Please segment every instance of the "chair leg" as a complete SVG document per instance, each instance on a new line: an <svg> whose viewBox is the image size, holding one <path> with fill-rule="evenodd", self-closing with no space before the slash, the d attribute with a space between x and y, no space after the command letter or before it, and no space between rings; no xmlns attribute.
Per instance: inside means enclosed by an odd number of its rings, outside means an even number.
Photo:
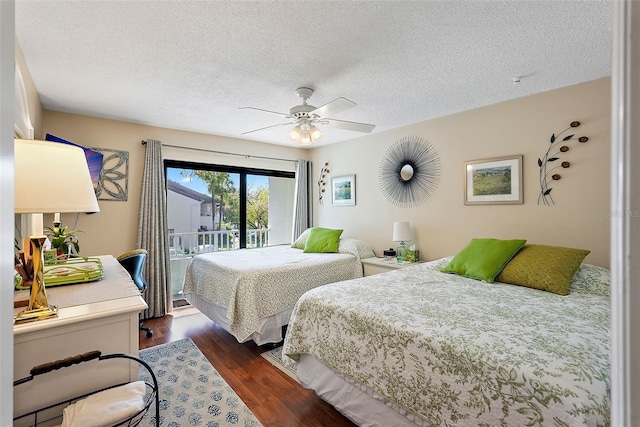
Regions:
<svg viewBox="0 0 640 427"><path fill-rule="evenodd" d="M144 326L142 321L140 321L139 325L139 329L141 330L145 330L146 332L146 337L149 338L153 336L153 331L151 328Z"/></svg>

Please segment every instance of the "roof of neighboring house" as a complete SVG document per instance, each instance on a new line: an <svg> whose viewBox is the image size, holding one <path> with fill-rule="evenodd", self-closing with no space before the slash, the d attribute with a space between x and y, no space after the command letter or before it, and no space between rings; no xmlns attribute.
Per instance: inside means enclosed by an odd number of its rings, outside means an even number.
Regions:
<svg viewBox="0 0 640 427"><path fill-rule="evenodd" d="M205 203L211 203L212 201L211 196L201 193L170 180L167 180L167 189L174 192L189 198Z"/></svg>

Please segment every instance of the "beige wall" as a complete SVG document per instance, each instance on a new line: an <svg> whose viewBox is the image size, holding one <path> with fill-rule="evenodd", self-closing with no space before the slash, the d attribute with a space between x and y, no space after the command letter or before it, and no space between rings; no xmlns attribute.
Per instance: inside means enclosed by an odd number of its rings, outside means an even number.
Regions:
<svg viewBox="0 0 640 427"><path fill-rule="evenodd" d="M366 240L380 256L383 249L397 246L392 240L393 221L410 221L423 259L431 260L457 253L473 237L526 238L531 243L556 245L583 248L592 251L585 261L602 266L609 266L610 146L610 78L590 82L448 116L393 130L365 136L348 142L313 149L314 181L318 179L319 165L329 162L331 172L329 177L356 173L356 207L332 206L330 201L318 205L316 189L315 225L345 229L344 235ZM425 139L436 148L441 160L441 174L438 186L430 198L415 208L397 208L385 199L378 184L378 168L386 149L394 142L406 136L417 136ZM463 205L463 166L465 161L518 154L523 154L524 205ZM571 162L571 167L560 171L562 179L552 184L556 206L537 205L539 191L537 159L545 154L551 134L564 130L573 119L582 122L576 133L590 137L586 144L570 143L570 150L561 157Z"/></svg>
<svg viewBox="0 0 640 427"><path fill-rule="evenodd" d="M360 238L371 244L379 255L384 248L397 246L391 239L393 221L410 221L423 259L432 259L455 254L473 237L526 238L529 242L585 248L592 251L585 261L604 266L609 266L610 126L610 78L590 82L469 111L355 139L342 143L308 150L261 144L243 140L173 130L43 110L41 128L36 127L36 137L41 138L50 133L87 146L130 151L128 202L100 201L101 212L93 215L63 214L63 221L84 231L81 237L81 248L84 255L119 254L135 246L144 152L141 139L157 139L167 144L287 159L310 158L314 165L314 183L322 163L330 162L330 177L356 173L357 205L350 207L331 207L330 196L323 206L317 203L317 189L314 185L314 225L345 228L344 236ZM421 136L435 147L441 159L441 174L438 186L430 198L416 208L397 208L385 199L378 184L378 168L384 152L395 141L406 136ZM524 205L464 206L463 201L463 165L465 161L522 153L524 157ZM571 162L571 168L561 171L562 179L553 185L556 205L551 207L536 204L539 191L537 158L544 154L551 133L562 131L573 120L582 121L577 133L591 138L587 144L571 143L571 150L562 156ZM205 162L204 153L167 149L168 157ZM255 162L256 167L277 167L259 160L219 156L216 162ZM291 170L293 162L281 168Z"/></svg>
<svg viewBox="0 0 640 427"><path fill-rule="evenodd" d="M246 155L290 159L306 158L308 151L282 146L267 145L248 141L136 124L44 110L43 115L43 131L39 137L43 138L48 133L88 147L105 148L128 151L129 159L128 202L99 200L101 212L94 214L62 214L63 225L74 226L84 232L79 235L81 254L87 256L109 254L116 256L135 247L137 234L138 216L145 151L145 147L140 142L145 139L159 139L163 144L184 146L207 150L216 150ZM205 162L208 160L247 165L252 164L259 168L274 167L291 170L295 167L295 162L277 162L233 156L213 156L203 151L193 151L179 150L168 148L164 158ZM51 223L52 219L51 215L45 215L45 225ZM57 183L58 191L64 191L64 183ZM52 189L56 185L52 179Z"/></svg>

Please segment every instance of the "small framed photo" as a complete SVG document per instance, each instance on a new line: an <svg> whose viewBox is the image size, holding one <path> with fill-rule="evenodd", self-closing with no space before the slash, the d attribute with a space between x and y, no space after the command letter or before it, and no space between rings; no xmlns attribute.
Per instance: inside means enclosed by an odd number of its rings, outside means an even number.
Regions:
<svg viewBox="0 0 640 427"><path fill-rule="evenodd" d="M495 204L523 204L523 191L522 154L513 156L500 157L469 161L465 162L464 181L464 205Z"/></svg>
<svg viewBox="0 0 640 427"><path fill-rule="evenodd" d="M355 205L356 203L356 190L355 175L346 175L342 176L332 177L331 183L332 199L332 205L342 206Z"/></svg>

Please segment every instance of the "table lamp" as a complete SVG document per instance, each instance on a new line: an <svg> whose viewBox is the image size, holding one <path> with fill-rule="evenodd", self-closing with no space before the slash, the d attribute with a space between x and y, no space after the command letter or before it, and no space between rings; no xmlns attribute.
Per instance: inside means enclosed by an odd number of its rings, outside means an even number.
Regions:
<svg viewBox="0 0 640 427"><path fill-rule="evenodd" d="M31 253L33 272L29 303L26 309L15 316L15 323L21 323L49 318L57 316L57 307L48 304L44 281L44 259L42 247L46 239L43 226L43 213L100 212L84 151L79 147L53 142L45 141L14 139L15 194L15 213L24 214L31 214L31 225L30 248L23 248L25 253Z"/></svg>
<svg viewBox="0 0 640 427"><path fill-rule="evenodd" d="M400 242L400 244L396 251L397 261L405 261L406 257L406 252L408 248L404 241L410 241L412 238L411 228L409 222L395 222L393 230L393 242Z"/></svg>

